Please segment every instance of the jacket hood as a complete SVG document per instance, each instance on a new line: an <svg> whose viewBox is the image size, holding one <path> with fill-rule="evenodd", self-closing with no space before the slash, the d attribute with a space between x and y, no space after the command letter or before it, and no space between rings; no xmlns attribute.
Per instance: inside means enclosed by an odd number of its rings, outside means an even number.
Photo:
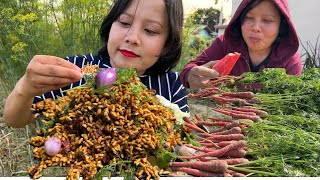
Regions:
<svg viewBox="0 0 320 180"><path fill-rule="evenodd" d="M287 59L292 56L296 53L299 47L299 40L291 18L289 9L288 2L287 0L267 0L273 3L275 3L274 4L282 14L286 20L289 28L287 34L280 39L280 44L274 49L273 50L276 55L282 62L282 63L286 63L283 59ZM229 23L225 31L225 37L224 35L225 40L229 42L233 42L238 41L238 43L242 43L244 42L239 42L239 40L243 41L243 39L238 37L241 35L241 28L240 18L241 14L243 11L253 0L242 0L242 1ZM238 36L234 35L238 33Z"/></svg>

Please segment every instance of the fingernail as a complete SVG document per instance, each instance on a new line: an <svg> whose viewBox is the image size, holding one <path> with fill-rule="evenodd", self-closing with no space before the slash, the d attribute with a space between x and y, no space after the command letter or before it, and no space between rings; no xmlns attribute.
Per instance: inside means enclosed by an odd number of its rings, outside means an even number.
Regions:
<svg viewBox="0 0 320 180"><path fill-rule="evenodd" d="M76 77L77 79L81 79L83 76L81 72L76 72Z"/></svg>

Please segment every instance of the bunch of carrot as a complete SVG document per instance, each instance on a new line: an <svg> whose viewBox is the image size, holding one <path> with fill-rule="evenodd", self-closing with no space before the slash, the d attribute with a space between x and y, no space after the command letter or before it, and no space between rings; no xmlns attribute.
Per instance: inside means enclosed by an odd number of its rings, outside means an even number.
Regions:
<svg viewBox="0 0 320 180"><path fill-rule="evenodd" d="M250 92L232 92L221 89L217 87L208 87L194 94L189 94L189 98L201 98L212 99L221 104L212 110L214 110L229 117L210 117L205 120L201 118L198 114L194 114L194 118L189 118L185 117L183 126L186 132L195 134L199 146L187 145L183 145L196 151L196 153L189 155L183 155L176 157L182 161L189 160L185 162L171 162L170 165L174 170L186 173L195 176L246 176L244 172L239 171L234 165L244 164L250 161L245 157L246 153L250 148L246 147L245 135L243 133L243 128L248 128L252 126L254 122L259 121L268 113L260 109L255 108L251 105L259 102L254 93ZM216 85L220 83L228 82L234 78L230 76L225 76L211 82L211 83ZM209 130L202 129L201 126L206 126Z"/></svg>
<svg viewBox="0 0 320 180"><path fill-rule="evenodd" d="M169 164L173 170L186 173L195 176L215 177L220 176L246 176L242 173L231 170L231 165L241 164L249 162L249 159L244 158L246 150L246 143L244 140L244 136L241 131L240 125L245 121L241 120L237 120L214 118L209 119L205 121L196 113L194 121L192 118L184 117L185 122L183 126L186 132L194 131L197 137L197 141L200 146L195 146L188 144L182 146L193 149L198 153L190 155L192 156L183 155L176 157L181 160L190 160L185 162L172 162ZM214 131L207 132L199 127L202 125L218 127Z"/></svg>
<svg viewBox="0 0 320 180"><path fill-rule="evenodd" d="M219 77L208 82L207 87L193 94L189 94L189 98L203 99L206 103L210 102L214 103L214 110L218 112L217 116L203 120L197 115L193 118L185 119L184 129L194 137L197 142L186 146L194 151L193 155L182 155L177 158L189 162L171 163L172 168L196 176L214 176L213 172L218 176L236 176L240 175L253 176L304 176L316 177L320 175L320 166L319 162L320 142L319 124L320 120L319 108L316 108L319 103L319 94L315 87L319 87L319 69L308 71L301 76L287 76L285 72L277 69L270 69L259 73L249 73L244 76L239 77L225 76ZM211 165L212 161L221 164L214 169L220 169L219 173L202 167ZM231 165L230 160L247 158L247 162ZM228 155L235 150L244 152L244 156L234 156ZM204 125L208 128L199 128Z"/></svg>
<svg viewBox="0 0 320 180"><path fill-rule="evenodd" d="M247 105L261 103L261 101L256 97L254 93L249 91L245 92L233 92L227 91L220 89L217 87L209 87L204 89L203 89L194 94L191 93L187 96L190 98L195 98L193 99L201 98L212 99L222 104L234 104L244 106L242 105Z"/></svg>

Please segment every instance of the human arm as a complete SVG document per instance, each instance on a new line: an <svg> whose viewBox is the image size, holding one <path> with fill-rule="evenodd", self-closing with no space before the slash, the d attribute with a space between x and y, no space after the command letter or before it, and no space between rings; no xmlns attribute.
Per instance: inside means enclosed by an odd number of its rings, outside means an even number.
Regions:
<svg viewBox="0 0 320 180"><path fill-rule="evenodd" d="M46 92L60 88L65 86L78 80L82 78L81 69L75 65L58 57L41 55L36 55L30 62L27 68L25 73L22 77L18 82L13 90L9 95L6 100L4 110L4 116L5 123L9 126L16 128L23 127L28 124L34 121L31 110L30 109L33 102L34 96L40 95Z"/></svg>
<svg viewBox="0 0 320 180"><path fill-rule="evenodd" d="M200 55L194 60L187 63L184 68L181 72L180 77L181 75L181 80L183 84L186 88L200 88L205 87L205 83L209 81L209 80L218 76L219 76L219 73L212 69L212 67L216 62L214 61L222 59L226 54L226 49L223 42L223 36L219 36L221 37L216 38L208 48L201 53L203 54Z"/></svg>

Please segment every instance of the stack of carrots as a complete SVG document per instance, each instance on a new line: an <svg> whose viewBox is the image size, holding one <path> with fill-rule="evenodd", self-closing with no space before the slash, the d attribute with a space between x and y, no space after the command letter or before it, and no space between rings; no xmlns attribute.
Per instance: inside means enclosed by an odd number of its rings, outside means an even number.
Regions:
<svg viewBox="0 0 320 180"><path fill-rule="evenodd" d="M247 151L250 150L246 145L245 137L243 129L252 127L253 123L261 120L268 113L260 109L254 108L252 104L261 102L256 98L254 93L250 92L228 92L218 88L219 87L211 87L202 90L195 94L189 94L189 98L207 98L215 100L220 105L213 109L213 110L227 116L225 117L210 117L205 120L201 118L197 113L194 117L184 118L185 123L183 125L185 131L196 135L198 146L188 145L183 145L195 151L192 155L176 157L184 162L171 162L170 165L173 170L186 173L193 176L209 177L226 176L246 176L245 172L238 171L238 169L233 165L248 163L249 161L245 156ZM205 126L210 130L206 131L201 128L201 126ZM229 79L225 77L219 77L225 79Z"/></svg>

